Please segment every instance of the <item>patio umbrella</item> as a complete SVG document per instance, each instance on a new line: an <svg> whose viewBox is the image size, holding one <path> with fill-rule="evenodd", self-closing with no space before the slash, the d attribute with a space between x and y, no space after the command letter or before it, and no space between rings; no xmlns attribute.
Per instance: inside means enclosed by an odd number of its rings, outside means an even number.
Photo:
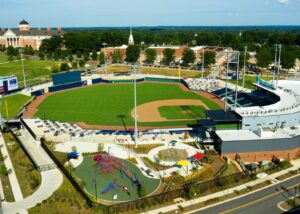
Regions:
<svg viewBox="0 0 300 214"><path fill-rule="evenodd" d="M200 153L197 153L191 157L197 159L195 160L200 160L204 158L204 154Z"/></svg>
<svg viewBox="0 0 300 214"><path fill-rule="evenodd" d="M187 160L181 160L177 162L178 165L183 166L187 166L190 162Z"/></svg>

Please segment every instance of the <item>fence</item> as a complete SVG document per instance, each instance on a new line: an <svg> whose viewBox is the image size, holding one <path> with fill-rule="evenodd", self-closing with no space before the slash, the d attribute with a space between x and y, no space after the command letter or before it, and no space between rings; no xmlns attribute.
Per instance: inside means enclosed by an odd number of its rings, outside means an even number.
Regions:
<svg viewBox="0 0 300 214"><path fill-rule="evenodd" d="M84 86L82 85L86 85L86 82L84 81L80 82L76 82L62 85L60 85L49 87L49 92L53 92L62 90L74 88Z"/></svg>
<svg viewBox="0 0 300 214"><path fill-rule="evenodd" d="M191 191L192 188L197 188L198 192L203 192L209 189L226 185L229 180L234 180L232 181L237 182L248 177L243 173L239 173L224 177L204 182L200 177L189 182L185 182L182 187L178 189L160 193L152 195L132 201L128 202L124 202L108 206L100 204L92 200L77 182L68 170L64 166L64 164L60 162L58 158L53 154L45 143L45 140L41 139L41 144L44 149L58 167L64 174L71 183L76 190L86 201L88 206L93 207L96 209L102 209L104 214L117 213L123 213L131 210L144 208L147 206L151 206L156 204L160 204L164 202L171 201L179 197L187 197Z"/></svg>

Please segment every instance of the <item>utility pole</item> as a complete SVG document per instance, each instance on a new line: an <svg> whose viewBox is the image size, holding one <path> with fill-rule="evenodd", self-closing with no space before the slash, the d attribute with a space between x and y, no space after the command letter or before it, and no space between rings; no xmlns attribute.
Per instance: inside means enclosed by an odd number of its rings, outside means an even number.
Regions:
<svg viewBox="0 0 300 214"><path fill-rule="evenodd" d="M21 56L22 71L23 74L24 84L25 89L27 87L26 82L26 77L24 68L23 57L24 49L20 49L19 52Z"/></svg>
<svg viewBox="0 0 300 214"><path fill-rule="evenodd" d="M244 90L245 88L245 81L246 69L246 65L247 51L247 46L244 46L244 62L243 77L243 83L242 86Z"/></svg>
<svg viewBox="0 0 300 214"><path fill-rule="evenodd" d="M134 124L134 140L135 146L137 149L138 138L138 134L137 117L137 107L136 109L137 101L137 97L136 80L136 67L138 66L134 65L133 64L134 76L134 121L135 119Z"/></svg>
<svg viewBox="0 0 300 214"><path fill-rule="evenodd" d="M106 57L105 52L103 52L104 56L104 64L105 62L104 68L104 72L106 76L107 74L106 61ZM102 43L102 44L104 47L105 48L107 44L108 43L103 42L105 43Z"/></svg>

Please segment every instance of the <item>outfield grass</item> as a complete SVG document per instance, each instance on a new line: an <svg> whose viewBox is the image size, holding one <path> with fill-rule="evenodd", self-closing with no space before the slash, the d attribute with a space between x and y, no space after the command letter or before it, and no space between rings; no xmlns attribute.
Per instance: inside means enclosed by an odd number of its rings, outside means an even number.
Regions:
<svg viewBox="0 0 300 214"><path fill-rule="evenodd" d="M48 75L52 74L51 69L52 66L55 66L60 64L59 62L43 60L25 60L24 63L24 68L26 75L26 80L29 80L34 78ZM16 61L18 62L11 62L3 64L0 64L0 72L1 76L16 75L21 85L23 85L23 77L21 61Z"/></svg>
<svg viewBox="0 0 300 214"><path fill-rule="evenodd" d="M38 107L38 111L35 116L42 118L67 122L84 122L91 125L131 125L135 124L130 112L134 109L133 94L133 84L129 83L127 84L102 84L51 95L42 103ZM152 101L174 99L196 99L200 100L211 109L219 109L220 107L214 102L195 93L188 91L184 91L179 85L173 84L148 83L137 84L137 103L138 105ZM174 122L166 121L168 122L140 123L138 125L149 126L161 126L179 125L194 124L196 121L178 121Z"/></svg>
<svg viewBox="0 0 300 214"><path fill-rule="evenodd" d="M179 119L194 119L203 118L205 117L205 113L204 112L205 108L202 106L196 106L192 105L184 106L180 105L182 106L162 106L158 108L159 111L161 116L165 118L170 120Z"/></svg>
<svg viewBox="0 0 300 214"><path fill-rule="evenodd" d="M7 119L7 112L8 114L8 118L12 118L16 116L20 113L21 109L22 106L28 102L31 98L31 97L24 95L20 94L16 94L16 95L9 96L1 99L0 102L1 100L2 105L0 106L2 118L3 117ZM6 107L6 102L7 104L7 110ZM8 113L7 111L8 109Z"/></svg>
<svg viewBox="0 0 300 214"><path fill-rule="evenodd" d="M112 201L113 196L117 194L117 199L114 201L127 201L134 200L139 198L138 194L137 187L132 183L130 178L119 170L120 169L115 169L113 173L109 173L104 174L102 170L99 169L99 166L94 164L94 161L92 156L88 157L84 157L83 162L79 166L74 169L74 174L79 178L85 183L85 188L88 193L95 196L95 187L93 181L94 177L97 183L97 194L98 198L105 200ZM144 176L138 167L132 163L126 160L118 159L121 162L125 163L129 174L134 176L140 181L142 185L145 190L145 196L151 193L157 189L160 183L160 179L154 179ZM116 178L116 187L109 190L104 194L100 193ZM130 196L123 190L117 187L127 186Z"/></svg>

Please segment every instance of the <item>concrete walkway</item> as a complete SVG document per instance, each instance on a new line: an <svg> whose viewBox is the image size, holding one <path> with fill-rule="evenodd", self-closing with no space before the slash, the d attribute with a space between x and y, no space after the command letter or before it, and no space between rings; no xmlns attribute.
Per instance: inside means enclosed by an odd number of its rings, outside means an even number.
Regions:
<svg viewBox="0 0 300 214"><path fill-rule="evenodd" d="M163 213L173 211L178 209L178 206L186 207L212 199L220 197L229 194L233 193L234 191L238 191L247 188L248 186L252 186L265 182L265 181L274 179L277 177L287 173L290 171L295 170L300 168L300 159L295 160L291 162L293 166L293 167L283 170L265 177L261 178L255 180L238 186L218 192L191 200L182 202L181 203L177 203L157 209L146 212L144 213L151 214ZM242 195L238 197L243 197L243 195ZM221 203L225 202L224 200L223 202L219 202ZM230 199L228 200L232 200L234 199Z"/></svg>
<svg viewBox="0 0 300 214"><path fill-rule="evenodd" d="M33 194L22 200L17 201L12 203L10 202L4 202L2 203L2 207L4 214L23 213L24 213L24 210L28 209L33 207L50 197L53 193L55 191L59 188L63 181L63 176L61 172L57 169L54 169L50 170L41 172L42 181L40 186L37 191L36 190Z"/></svg>
<svg viewBox="0 0 300 214"><path fill-rule="evenodd" d="M40 141L36 141L28 131L26 128L24 128L19 130L19 131L21 134L22 135L16 137L20 140L20 141L27 152L37 167L38 169L38 171L44 171L44 170L56 168L56 166L53 161L47 154L41 146L40 143Z"/></svg>
<svg viewBox="0 0 300 214"><path fill-rule="evenodd" d="M21 189L19 185L19 183L13 167L13 165L10 158L2 133L0 135L0 143L1 151L4 161L5 166L8 171L8 175L9 181L11 186L15 201L17 202L23 200L23 197ZM20 210L20 213L27 213L26 209L24 210ZM2 190L1 188L1 192L3 192L3 188ZM1 187L2 188L2 184ZM6 213L5 211L4 213ZM2 196L1 197L2 199ZM2 205L3 207L3 204Z"/></svg>

